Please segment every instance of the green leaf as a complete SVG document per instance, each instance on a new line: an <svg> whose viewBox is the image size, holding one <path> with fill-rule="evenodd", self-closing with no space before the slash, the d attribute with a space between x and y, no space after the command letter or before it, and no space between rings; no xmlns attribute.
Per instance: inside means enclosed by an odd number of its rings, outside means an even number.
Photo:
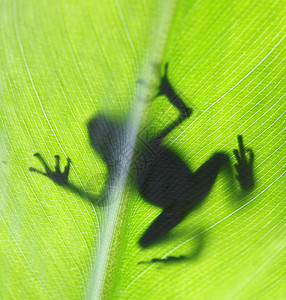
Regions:
<svg viewBox="0 0 286 300"><path fill-rule="evenodd" d="M285 92L285 3L281 0L227 1L195 0L136 1L120 0L108 1L42 0L38 1L0 0L0 103L1 107L0 206L0 299L284 299L285 274L285 224L283 136L285 107L283 99ZM136 141L155 135L177 118L179 111L164 97L155 97L165 62L169 63L168 76L175 91L193 111L192 115L164 139L164 145L176 153L191 170L195 171L216 151L226 151L234 166L235 160L232 150L237 148L237 135L242 133L245 145L255 152L254 166L255 186L251 192L243 194L235 178L234 167L232 175L220 172L212 189L200 207L193 211L162 240L147 248L141 248L137 242L162 209L147 202L139 193L132 175L131 155L137 155ZM87 123L98 114L114 120L128 123L128 133L121 138L125 150L118 153L120 160L117 181L110 186L105 186L108 173L106 162L94 150L89 140ZM54 154L60 155L62 169L68 156L72 161L69 182L85 191L81 195L54 183L49 178L30 172L29 167L43 168L33 155L36 151L42 154L50 166L54 166ZM102 207L92 205L84 195L98 197L103 191L108 205ZM187 256L185 260L170 262L149 262L154 258L178 257Z"/></svg>

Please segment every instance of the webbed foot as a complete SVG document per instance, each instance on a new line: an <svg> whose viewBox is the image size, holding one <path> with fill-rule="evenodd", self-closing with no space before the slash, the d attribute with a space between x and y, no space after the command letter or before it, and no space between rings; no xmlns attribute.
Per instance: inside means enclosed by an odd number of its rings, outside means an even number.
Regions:
<svg viewBox="0 0 286 300"><path fill-rule="evenodd" d="M243 139L242 135L238 135L237 137L239 146L239 150L235 149L234 148L233 152L237 160L237 164L235 164L235 167L237 172L237 176L236 176L239 182L242 189L244 190L248 190L252 188L253 188L254 184L253 167L254 155L253 151L249 148L245 148L243 144ZM250 154L248 159L247 160L246 153Z"/></svg>
<svg viewBox="0 0 286 300"><path fill-rule="evenodd" d="M59 164L61 158L57 155L55 155L56 164L55 167L55 171L52 171L43 158L39 153L35 153L34 156L37 157L43 166L45 170L45 172L43 172L32 167L28 168L31 172L35 172L43 175L49 178L57 184L62 185L67 185L68 183L68 178L70 167L71 160L67 157L67 164L64 169L64 172L61 172Z"/></svg>

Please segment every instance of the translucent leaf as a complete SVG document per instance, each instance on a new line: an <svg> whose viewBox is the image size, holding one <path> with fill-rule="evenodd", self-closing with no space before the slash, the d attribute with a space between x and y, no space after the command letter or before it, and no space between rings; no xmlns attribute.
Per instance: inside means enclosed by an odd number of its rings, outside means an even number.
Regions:
<svg viewBox="0 0 286 300"><path fill-rule="evenodd" d="M0 99L1 103L0 204L0 267L0 299L284 299L285 274L285 183L284 137L285 51L285 1L222 1L200 0L134 1L122 0L106 1L42 0L38 1L2 0L0 4ZM134 170L141 143L153 137L179 117L179 110L164 96L155 97L167 62L170 85L192 111L192 115L166 136L163 142L193 173L217 151L223 151L231 159L231 174L221 170L210 192L198 208L192 211L161 240L148 247L141 247L138 241L163 208L151 204L139 193ZM87 127L92 120L105 120L119 129L114 141L109 144L110 155L116 164L113 178L101 151L96 152ZM243 135L245 145L254 151L254 188L248 193L242 193L236 177L234 149L238 148L237 137ZM30 168L44 169L33 153L40 153L52 169L55 164L54 155L59 155L62 171L68 158L72 159L69 180L74 189L55 184L50 178L31 172ZM109 136L107 129L94 134L96 141Z"/></svg>

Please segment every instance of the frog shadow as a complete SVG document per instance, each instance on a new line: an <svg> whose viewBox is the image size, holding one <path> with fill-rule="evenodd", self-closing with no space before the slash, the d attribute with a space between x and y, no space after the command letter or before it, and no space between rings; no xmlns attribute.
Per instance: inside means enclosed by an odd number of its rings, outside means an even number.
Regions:
<svg viewBox="0 0 286 300"><path fill-rule="evenodd" d="M167 77L167 63L164 76L161 78L161 82L157 96L162 96L169 101L171 105L178 109L179 115L159 132L148 140L140 139L136 149L131 141L132 132L127 117L125 120L102 114L97 115L88 121L87 126L91 146L107 165L108 172L104 186L100 195L95 196L84 189L69 182L68 177L70 165L70 158L63 174L59 169L59 156L55 155L56 161L55 172L50 169L40 154L34 154L44 166L46 173L31 167L30 171L45 175L58 184L76 193L96 206L102 207L111 205L115 200L109 196L113 188L120 188L122 175L128 177L130 173L134 180L133 182L143 199L153 205L161 207L162 211L145 230L139 241L139 245L144 248L148 247L164 239L171 230L186 218L189 214L200 206L208 196L220 171L225 171L228 178L232 176L230 159L227 153L221 151L215 152L198 168L194 172L180 156L180 154L164 145L164 140L174 129L178 129L182 123L188 120L192 113L192 109L188 107L180 97L173 89ZM236 149L235 155L240 163L236 168L242 174L241 181L250 172L243 163L244 153L241 157ZM240 150L243 150L242 136L239 136ZM129 166L133 167L129 173Z"/></svg>

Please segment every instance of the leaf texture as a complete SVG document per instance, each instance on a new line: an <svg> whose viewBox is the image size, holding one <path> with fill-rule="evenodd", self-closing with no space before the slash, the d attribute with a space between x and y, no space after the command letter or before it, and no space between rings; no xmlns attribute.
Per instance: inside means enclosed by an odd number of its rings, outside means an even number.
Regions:
<svg viewBox="0 0 286 300"><path fill-rule="evenodd" d="M0 299L284 299L285 274L285 158L284 118L285 110L285 4L283 0L226 1L197 0L139 1L117 0L108 1L0 0L0 7L0 112L1 116L0 157L0 266ZM232 151L237 147L237 135L242 134L245 142L254 152L254 167L255 187L248 195L241 192L235 176L220 172L213 188L201 206L192 212L161 241L145 249L139 246L138 241L162 209L147 202L139 193L132 174L131 156L136 156L138 139L154 136L178 116L178 112L165 97L155 97L164 65L168 61L168 77L174 89L193 111L192 116L164 139L164 145L178 155L193 172L218 150L229 154L233 166L236 161ZM127 125L128 130L115 144L128 150L123 153L114 147L110 155L119 154L118 179L105 190L109 170L102 156L93 149L88 133L88 122L98 115ZM69 180L84 191L97 197L103 192L109 205L100 207L71 191L53 183L49 178L30 172L29 167L42 168L32 155L36 152L42 153L50 166L54 166L54 154L60 155L62 169L68 157L72 160ZM150 262L155 258L166 259L171 256L187 256L186 260L171 262Z"/></svg>

